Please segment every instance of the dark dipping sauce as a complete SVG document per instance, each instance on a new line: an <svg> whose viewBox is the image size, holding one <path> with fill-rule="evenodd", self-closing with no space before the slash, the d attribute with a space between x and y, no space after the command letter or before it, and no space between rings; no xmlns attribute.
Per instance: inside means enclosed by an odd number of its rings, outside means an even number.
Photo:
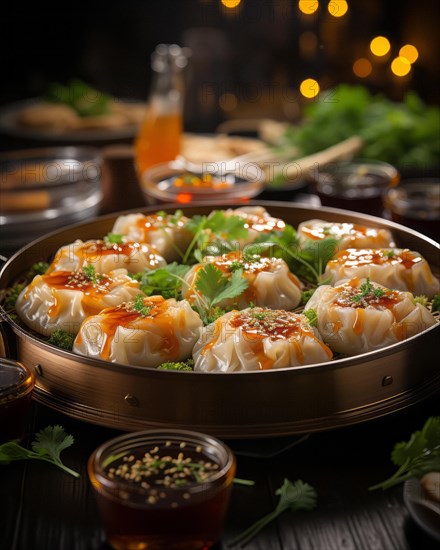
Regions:
<svg viewBox="0 0 440 550"><path fill-rule="evenodd" d="M0 361L0 443L15 439L24 439L28 425L30 411L32 390L34 386L34 377L30 370L25 366L18 362L1 358Z"/></svg>
<svg viewBox="0 0 440 550"><path fill-rule="evenodd" d="M207 446L201 440L170 437L129 448L127 444L121 452L116 447L106 456L102 455L102 465L97 467L95 454L89 463L89 474L95 490L98 504L109 542L114 548L127 550L138 549L196 550L209 547L220 538L235 470L235 460L230 452L220 453L210 442Z"/></svg>

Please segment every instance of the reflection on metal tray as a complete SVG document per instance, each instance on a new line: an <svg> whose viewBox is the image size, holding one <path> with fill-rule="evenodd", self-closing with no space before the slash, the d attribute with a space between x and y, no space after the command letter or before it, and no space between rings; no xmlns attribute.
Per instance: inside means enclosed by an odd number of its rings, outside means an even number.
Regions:
<svg viewBox="0 0 440 550"><path fill-rule="evenodd" d="M165 371L108 363L58 349L36 338L10 320L17 342L18 358L35 370L37 378L36 400L57 410L84 421L120 429L133 430L161 427L189 428L230 439L267 437L306 433L354 424L388 414L420 401L440 390L440 374L433 351L440 329L439 324L402 342L376 351L323 364L270 371L215 374ZM347 211L325 208L316 209L279 203L260 203L272 214L295 226L303 221L318 217L331 221L343 221L392 229L397 245L419 251L438 273L438 245L420 234L388 221ZM100 237L110 231L117 214L112 214L55 232L32 243L17 253L5 266L0 277L0 290L4 288L36 261L50 256L61 246L78 238L84 240ZM216 208L237 206L232 204L209 203L185 208L186 215L205 214ZM178 205L171 205L164 210L174 211Z"/></svg>

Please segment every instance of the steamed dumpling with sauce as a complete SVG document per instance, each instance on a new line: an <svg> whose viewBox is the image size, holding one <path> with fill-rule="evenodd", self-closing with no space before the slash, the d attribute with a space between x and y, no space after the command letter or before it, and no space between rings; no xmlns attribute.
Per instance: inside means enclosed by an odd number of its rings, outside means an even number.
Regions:
<svg viewBox="0 0 440 550"><path fill-rule="evenodd" d="M168 262L176 261L182 258L193 237L191 233L185 226L188 220L185 216L174 214L175 215L161 213L145 215L139 213L119 216L113 225L112 233L118 234L126 236L132 241L146 243L152 245L157 252Z"/></svg>
<svg viewBox="0 0 440 550"><path fill-rule="evenodd" d="M104 275L93 273L89 270L69 271L55 271L49 274L37 275L33 280L20 294L16 303L16 311L22 321L30 328L43 335L49 335L58 329L73 334L77 333L82 322L89 316L97 313L106 307L115 306L134 297L140 293L139 283L131 278L125 269L119 269Z"/></svg>
<svg viewBox="0 0 440 550"><path fill-rule="evenodd" d="M243 256L242 252L233 252L218 256L208 256L204 258L204 263L192 267L185 277L184 296L192 303L196 302L195 293L199 294L195 287L200 270L207 264L212 264L222 272L224 276L231 278L235 270L243 269L243 277L249 285L240 296L223 300L216 305L223 308L230 307L241 309L248 307L251 302L255 305L277 309L282 308L287 310L296 308L300 304L302 284L290 270L284 260L277 258L262 257L258 255Z"/></svg>
<svg viewBox="0 0 440 550"><path fill-rule="evenodd" d="M150 296L104 310L84 322L75 340L73 351L79 354L104 360L129 365L154 368L167 361L181 361L190 357L194 344L198 338L202 323L200 317L185 300L178 302L173 299L166 300L161 296Z"/></svg>
<svg viewBox="0 0 440 550"><path fill-rule="evenodd" d="M408 291L416 295L422 295L431 298L440 291L440 283L432 274L429 264L419 253L405 249L347 249L339 252L333 259L328 262L323 278L330 281L332 285L342 280L354 277L365 278L389 288L404 291Z"/></svg>
<svg viewBox="0 0 440 550"><path fill-rule="evenodd" d="M59 271L75 271L92 264L97 273L107 273L119 268L125 268L130 273L142 272L146 269L153 270L166 265L166 261L152 246L145 243L130 242L124 239L117 243L104 240L91 240L84 242L78 239L73 243L61 247L57 252L48 272Z"/></svg>
<svg viewBox="0 0 440 550"><path fill-rule="evenodd" d="M318 329L324 341L333 351L349 355L356 355L375 350L394 344L413 336L436 324L436 320L426 308L418 303L414 303L412 294L386 288L367 279L353 278L334 287L326 285L319 286L305 307L305 311L313 309L317 314L317 323Z"/></svg>
<svg viewBox="0 0 440 550"><path fill-rule="evenodd" d="M343 250L349 248L385 248L394 246L393 238L389 230L383 229L378 229L350 223L340 223L328 222L318 219L315 219L300 223L297 232L300 243L304 244L308 241L316 242L322 241L328 237L339 240L337 250Z"/></svg>
<svg viewBox="0 0 440 550"><path fill-rule="evenodd" d="M284 221L278 218L273 217L268 213L264 207L258 206L246 206L235 209L229 209L224 211L224 216L237 216L243 219L245 224L244 226L248 231L248 236L243 239L239 239L238 242L242 245L254 242L261 235L274 231L284 231L286 225Z"/></svg>
<svg viewBox="0 0 440 550"><path fill-rule="evenodd" d="M332 359L332 352L322 341L316 329L309 324L306 316L285 311L254 307L239 311L231 311L202 329L200 337L194 347L193 356L195 363L194 370L205 372L233 372L283 368L327 362Z"/></svg>

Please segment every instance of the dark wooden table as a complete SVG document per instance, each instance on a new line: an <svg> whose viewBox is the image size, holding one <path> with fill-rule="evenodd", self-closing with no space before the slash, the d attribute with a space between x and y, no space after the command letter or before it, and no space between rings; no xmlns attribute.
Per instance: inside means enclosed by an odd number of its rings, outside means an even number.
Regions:
<svg viewBox="0 0 440 550"><path fill-rule="evenodd" d="M274 493L286 477L292 480L301 479L311 484L318 492L318 506L314 511L294 514L287 512L263 531L245 548L252 550L389 550L435 549L435 542L412 521L403 502L401 486L385 491L369 492L367 487L388 477L394 471L389 456L393 443L407 438L413 431L420 428L428 416L439 413L438 396L390 416L347 428L310 435L302 440L297 436L271 440L228 442L237 455L238 466L237 477L256 480L253 487L234 485L223 537L214 550L226 550L230 540L256 520L273 509L277 500ZM75 437L75 444L63 453L65 463L82 474L79 480L48 464L29 461L0 466L0 549L5 550L109 550L86 472L87 460L93 449L120 432L83 423L35 404L29 426L32 433L48 425L60 424ZM258 455L254 457L245 456L241 453Z"/></svg>

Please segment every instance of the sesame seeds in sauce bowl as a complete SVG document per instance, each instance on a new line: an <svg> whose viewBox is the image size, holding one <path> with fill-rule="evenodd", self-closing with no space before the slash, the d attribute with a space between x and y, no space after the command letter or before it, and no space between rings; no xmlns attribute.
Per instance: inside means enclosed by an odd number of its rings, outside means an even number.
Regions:
<svg viewBox="0 0 440 550"><path fill-rule="evenodd" d="M120 436L101 445L90 457L88 467L89 477L95 492L99 509L110 545L119 550L130 550L134 548L161 548L185 550L208 548L220 538L235 471L235 459L230 449L217 439L196 432L168 430L151 430Z"/></svg>

